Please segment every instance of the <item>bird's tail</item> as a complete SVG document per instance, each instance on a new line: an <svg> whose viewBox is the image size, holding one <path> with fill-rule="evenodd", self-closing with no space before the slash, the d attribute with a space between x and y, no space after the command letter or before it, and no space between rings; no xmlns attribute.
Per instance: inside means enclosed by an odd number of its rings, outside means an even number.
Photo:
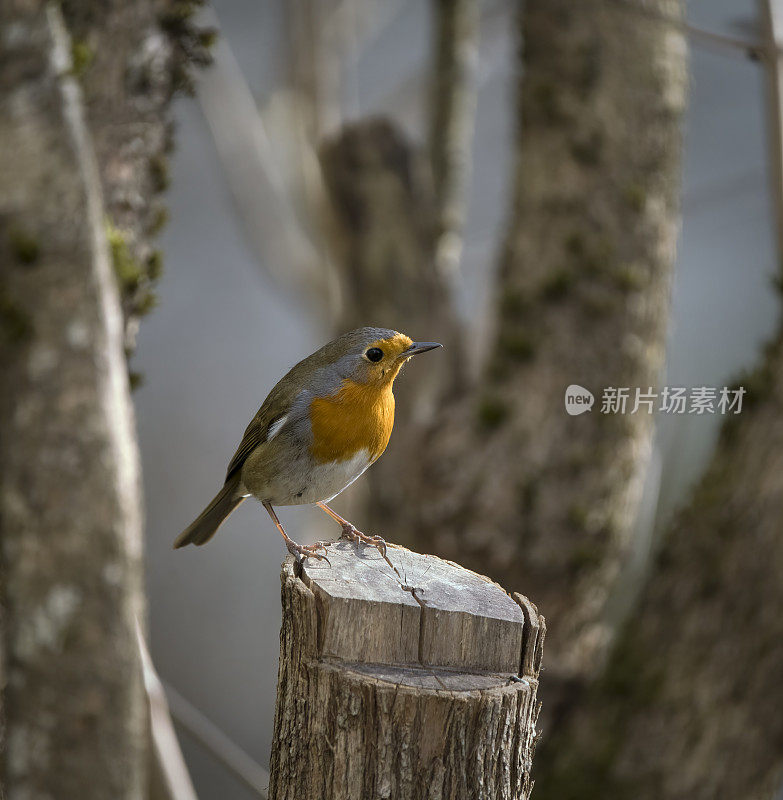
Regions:
<svg viewBox="0 0 783 800"><path fill-rule="evenodd" d="M236 494L239 484L238 474L234 479L230 479L202 512L180 535L174 542L175 550L189 544L202 545L210 540L224 521L245 498Z"/></svg>

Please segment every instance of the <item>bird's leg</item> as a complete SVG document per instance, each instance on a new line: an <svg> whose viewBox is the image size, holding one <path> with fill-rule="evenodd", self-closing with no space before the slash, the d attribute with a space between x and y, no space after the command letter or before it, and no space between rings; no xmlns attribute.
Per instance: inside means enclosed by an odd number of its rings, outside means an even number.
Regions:
<svg viewBox="0 0 783 800"><path fill-rule="evenodd" d="M316 504L342 527L342 537L358 542L362 542L376 547L382 556L386 559L386 550L387 548L385 540L379 536L365 534L357 529L354 525L343 518L326 505L323 501Z"/></svg>
<svg viewBox="0 0 783 800"><path fill-rule="evenodd" d="M284 539L288 550L295 558L300 565L304 558L312 557L320 560L324 560L331 566L328 558L317 551L320 549L326 550L326 543L321 542L308 546L304 546L297 543L290 538L285 531L277 515L272 506L269 502L264 501L263 505L272 519L276 527Z"/></svg>

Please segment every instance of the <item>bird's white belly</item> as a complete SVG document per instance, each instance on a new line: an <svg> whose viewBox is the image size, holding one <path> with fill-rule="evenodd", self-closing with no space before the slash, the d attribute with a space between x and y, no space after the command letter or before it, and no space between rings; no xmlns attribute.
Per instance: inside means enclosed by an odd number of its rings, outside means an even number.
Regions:
<svg viewBox="0 0 783 800"><path fill-rule="evenodd" d="M309 457L300 469L294 469L295 475L287 475L286 488L291 487L288 492L273 492L272 504L285 505L310 504L318 502L328 502L359 477L371 464L371 457L368 451L362 449L349 459L315 464Z"/></svg>

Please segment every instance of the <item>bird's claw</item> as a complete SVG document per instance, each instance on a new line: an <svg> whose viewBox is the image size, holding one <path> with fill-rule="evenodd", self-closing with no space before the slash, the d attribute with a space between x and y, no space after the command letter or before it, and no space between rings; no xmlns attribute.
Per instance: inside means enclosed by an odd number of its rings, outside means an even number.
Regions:
<svg viewBox="0 0 783 800"><path fill-rule="evenodd" d="M311 557L320 560L324 560L331 568L331 563L325 555L321 555L318 551L320 549L326 550L327 543L318 541L313 545L301 545L289 539L286 543L288 551L293 555L297 563L301 566L304 559Z"/></svg>
<svg viewBox="0 0 783 800"><path fill-rule="evenodd" d="M374 545L379 551L381 555L385 558L387 557L387 545L385 541L381 536L373 535L369 536L363 540L369 544Z"/></svg>
<svg viewBox="0 0 783 800"><path fill-rule="evenodd" d="M342 537L356 542L360 542L371 545L377 548L382 557L386 558L387 545L384 539L379 536L365 534L350 524L342 527Z"/></svg>

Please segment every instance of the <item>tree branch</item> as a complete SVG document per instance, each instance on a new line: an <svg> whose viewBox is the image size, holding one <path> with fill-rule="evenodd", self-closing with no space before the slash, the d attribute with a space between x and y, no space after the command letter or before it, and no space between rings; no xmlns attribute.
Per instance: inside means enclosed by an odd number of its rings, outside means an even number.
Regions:
<svg viewBox="0 0 783 800"><path fill-rule="evenodd" d="M458 273L462 249L462 233L465 221L476 103L476 73L479 31L479 3L475 0L435 0L433 6L435 13L435 60L430 103L431 111L429 139L430 162L432 169L437 218L435 257L436 268L448 285L453 283Z"/></svg>
<svg viewBox="0 0 783 800"><path fill-rule="evenodd" d="M259 265L280 285L300 294L324 324L333 319L339 298L333 270L324 256L317 220L300 212L287 162L293 156L273 148L249 87L227 42L221 39L215 47L213 67L201 76L198 85L198 97L213 136L234 203L246 237ZM308 170L318 169L315 150L303 151L301 142L297 144L297 154L311 165ZM286 102L288 116L293 112Z"/></svg>

